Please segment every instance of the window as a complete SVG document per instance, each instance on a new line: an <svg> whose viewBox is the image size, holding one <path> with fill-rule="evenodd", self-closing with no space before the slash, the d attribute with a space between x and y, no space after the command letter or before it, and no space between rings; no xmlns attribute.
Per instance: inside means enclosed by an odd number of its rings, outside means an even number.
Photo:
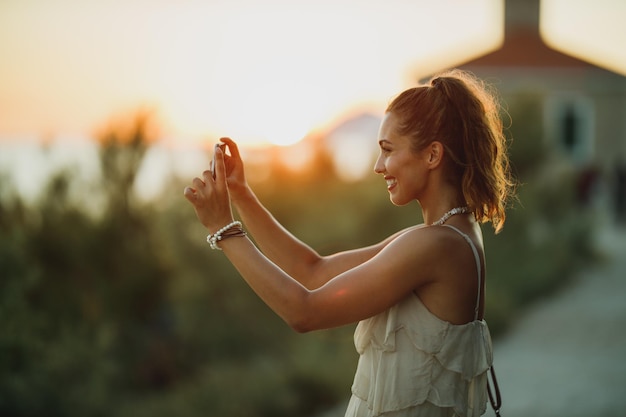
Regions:
<svg viewBox="0 0 626 417"><path fill-rule="evenodd" d="M546 130L546 137L550 142L553 148L570 158L576 164L586 164L592 160L594 152L594 108L591 99L582 95L573 93L569 94L564 93L552 96L547 99L544 118Z"/></svg>

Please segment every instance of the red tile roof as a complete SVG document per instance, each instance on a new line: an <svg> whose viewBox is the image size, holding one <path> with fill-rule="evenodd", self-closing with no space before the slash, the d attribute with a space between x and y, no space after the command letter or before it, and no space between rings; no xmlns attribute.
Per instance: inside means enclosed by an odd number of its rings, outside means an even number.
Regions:
<svg viewBox="0 0 626 417"><path fill-rule="evenodd" d="M506 34L504 42L501 48L493 52L465 63L462 66L481 67L523 67L546 68L566 67L567 68L592 68L597 66L557 51L547 46L540 37L536 30L521 28Z"/></svg>

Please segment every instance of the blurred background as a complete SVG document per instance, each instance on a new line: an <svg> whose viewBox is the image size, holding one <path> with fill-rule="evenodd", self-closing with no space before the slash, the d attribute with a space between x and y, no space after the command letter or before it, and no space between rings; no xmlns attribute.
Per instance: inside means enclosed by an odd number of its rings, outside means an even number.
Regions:
<svg viewBox="0 0 626 417"><path fill-rule="evenodd" d="M392 96L441 70L459 66L485 79L499 91L514 170L520 186L503 232L495 237L490 225L485 226L489 284L486 316L496 341L508 335L521 313L568 286L577 272L606 261L597 237L608 230L622 237L626 220L625 158L626 154L626 3L619 0L529 0L357 1L151 0L1 0L0 5L0 416L315 416L343 405L348 397L357 358L352 342L353 326L303 335L294 333L252 293L221 254L208 250L204 232L181 190L208 166L212 147L220 136L230 136L241 144L249 180L264 203L289 230L324 254L373 243L404 227L421 221L418 204L398 208L389 203L385 183L373 173L378 123Z"/></svg>

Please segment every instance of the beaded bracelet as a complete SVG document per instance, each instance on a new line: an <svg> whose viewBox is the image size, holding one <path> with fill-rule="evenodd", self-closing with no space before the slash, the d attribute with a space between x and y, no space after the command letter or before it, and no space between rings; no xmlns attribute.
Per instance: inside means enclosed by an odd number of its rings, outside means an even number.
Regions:
<svg viewBox="0 0 626 417"><path fill-rule="evenodd" d="M210 245L211 249L216 250L223 250L218 246L218 242L224 239L231 237L242 237L247 236L247 233L243 230L241 221L234 221L229 224L223 227L213 234L209 234L207 237L207 241Z"/></svg>

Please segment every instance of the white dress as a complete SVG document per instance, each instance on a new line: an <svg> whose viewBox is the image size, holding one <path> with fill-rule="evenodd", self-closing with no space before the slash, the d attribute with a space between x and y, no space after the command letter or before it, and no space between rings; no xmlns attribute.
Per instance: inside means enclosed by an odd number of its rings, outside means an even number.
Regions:
<svg viewBox="0 0 626 417"><path fill-rule="evenodd" d="M354 334L355 347L360 356L352 388L352 394L345 417L372 417L376 416L393 417L423 416L430 417L450 416L475 417L485 413L487 400L487 373L493 362L491 337L486 322L478 319L479 295L477 299L474 321L461 325L455 325L440 319L429 311L416 295L412 294L386 311L359 323ZM452 226L447 226L460 233L471 246L477 263L480 290L481 265L477 250L468 236Z"/></svg>

